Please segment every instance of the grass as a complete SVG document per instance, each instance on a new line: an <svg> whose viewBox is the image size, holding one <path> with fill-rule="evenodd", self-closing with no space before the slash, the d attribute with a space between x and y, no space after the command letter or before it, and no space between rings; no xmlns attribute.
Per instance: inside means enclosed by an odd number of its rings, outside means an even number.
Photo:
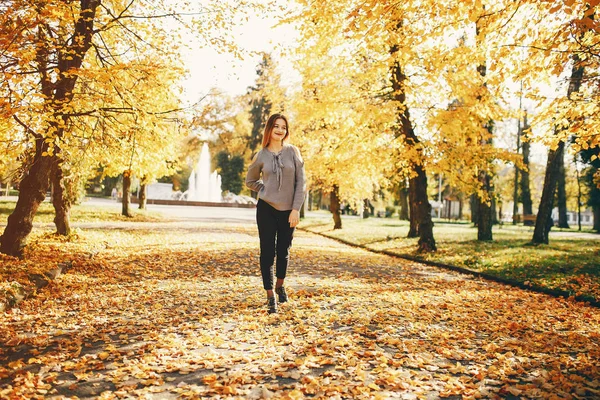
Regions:
<svg viewBox="0 0 600 400"><path fill-rule="evenodd" d="M550 234L550 243L546 245L530 245L533 227L506 225L494 227L493 234L494 241L488 242L480 242L476 240L478 230L469 223L449 223L435 220L434 233L438 250L430 254L420 254L416 252L418 238L410 239L406 238L409 229L408 222L389 218L371 218L343 217L343 229L334 231L331 215L326 212L310 213L300 227L310 231L372 249L454 266L485 274L522 285L569 295L584 300L595 302L600 301L600 235L593 235L589 230L580 236L575 229L552 230Z"/></svg>
<svg viewBox="0 0 600 400"><path fill-rule="evenodd" d="M312 212L301 222L301 228L375 250L456 266L518 283L525 286L558 291L581 299L600 302L600 235L593 235L588 231L584 235L574 234L575 230L552 230L550 237L550 244L534 246L529 244L533 231L531 227L507 225L494 227L492 243L476 241L477 231L470 223L452 223L435 221L434 232L438 250L430 254L416 254L417 238L407 240L408 222L390 218L374 218L362 219L357 217L343 216L343 230L333 230L331 214L327 212ZM121 206L117 203L104 206L84 204L72 206L71 223L77 223L130 221L135 222L153 222L165 219L160 213L140 210L135 205L131 205L132 218L121 216ZM43 202L34 219L34 223L53 224L54 214L51 203ZM5 224L15 205L15 201L0 201L0 226Z"/></svg>
<svg viewBox="0 0 600 400"><path fill-rule="evenodd" d="M136 205L130 204L130 210L133 215L132 217L122 216L120 204L109 205L105 206L91 205L84 204L72 205L70 220L73 223L114 221L149 222L159 221L164 219L160 213L144 210L139 210ZM41 204L34 218L34 223L53 223L54 211L52 204L46 201ZM13 211L16 204L14 201L0 200L0 225L6 224L8 217Z"/></svg>

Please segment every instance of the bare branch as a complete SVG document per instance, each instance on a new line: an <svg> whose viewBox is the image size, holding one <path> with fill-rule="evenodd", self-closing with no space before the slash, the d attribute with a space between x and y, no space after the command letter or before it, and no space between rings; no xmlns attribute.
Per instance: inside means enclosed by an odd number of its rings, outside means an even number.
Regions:
<svg viewBox="0 0 600 400"><path fill-rule="evenodd" d="M514 11L504 24L501 27L500 25L500 29L502 29L508 25L508 24L514 17L522 4L522 1L519 1L519 5L518 3Z"/></svg>
<svg viewBox="0 0 600 400"><path fill-rule="evenodd" d="M18 124L22 126L25 130L26 132L31 134L37 139L42 139L42 135L41 135L37 133L20 119L17 115L13 115L13 117Z"/></svg>

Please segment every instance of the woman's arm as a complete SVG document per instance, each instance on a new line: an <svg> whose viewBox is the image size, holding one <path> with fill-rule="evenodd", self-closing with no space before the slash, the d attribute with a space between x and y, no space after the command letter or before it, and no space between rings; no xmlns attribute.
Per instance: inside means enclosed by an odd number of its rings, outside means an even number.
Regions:
<svg viewBox="0 0 600 400"><path fill-rule="evenodd" d="M262 163L258 162L258 152L253 159L251 165L249 166L245 182L247 187L256 192L260 192L264 185L264 184L261 178L261 173L263 165Z"/></svg>
<svg viewBox="0 0 600 400"><path fill-rule="evenodd" d="M306 180L305 175L304 162L301 156L300 152L297 147L293 146L294 153L295 167L295 187L293 203L292 209L299 211L305 199L306 195Z"/></svg>

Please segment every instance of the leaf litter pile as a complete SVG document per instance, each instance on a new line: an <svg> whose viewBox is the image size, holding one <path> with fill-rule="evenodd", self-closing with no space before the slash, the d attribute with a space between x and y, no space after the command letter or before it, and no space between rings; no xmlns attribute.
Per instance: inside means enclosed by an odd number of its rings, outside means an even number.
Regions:
<svg viewBox="0 0 600 400"><path fill-rule="evenodd" d="M258 241L256 227L252 224L171 222L155 223L120 223L109 226L98 224L81 231L73 242L58 242L46 234L38 236L26 262L45 266L71 260L73 267L32 298L5 313L0 320L0 398L138 398L159 399L182 398L283 398L430 399L513 398L575 399L600 398L600 310L579 303L530 292L357 249L306 232L296 231L286 285L291 301L280 306L279 314L267 315L258 265ZM5 256L0 261L17 269L22 262Z"/></svg>

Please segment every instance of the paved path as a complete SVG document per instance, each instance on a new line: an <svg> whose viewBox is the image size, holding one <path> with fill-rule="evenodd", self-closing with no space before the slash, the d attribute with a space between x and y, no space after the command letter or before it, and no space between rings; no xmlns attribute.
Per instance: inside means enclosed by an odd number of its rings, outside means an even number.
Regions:
<svg viewBox="0 0 600 400"><path fill-rule="evenodd" d="M148 210L159 212L170 218L198 222L225 222L223 223L236 222L245 223L255 221L255 209L241 208L217 207L179 206L172 206L148 204ZM550 233L550 241L553 238L574 238L594 240L600 240L600 234L596 234L584 232L568 231L564 231L554 228ZM90 205L97 205L107 207L121 208L121 203L111 199L103 198L87 198L84 203ZM0 196L0 200L5 200L16 201L18 197L12 196ZM495 227L498 229L511 230L513 226L506 224L501 227ZM354 216L349 216L343 215L342 219L351 218L359 218ZM323 216L312 212L307 212L307 216L316 215ZM72 226L80 227L76 222ZM0 222L0 226L6 225ZM138 205L131 205L135 208Z"/></svg>
<svg viewBox="0 0 600 400"><path fill-rule="evenodd" d="M59 244L41 239L37 244L42 260L71 259L74 267L47 290L0 318L0 398L64 397L169 399L174 398L355 398L450 399L473 398L598 398L600 394L600 310L578 304L348 247L337 242L302 231L296 234L287 284L291 299L275 316L266 314L258 267L258 242L252 213L245 210L236 214L229 210L202 210L206 215L184 221L95 226L82 229L79 241ZM215 221L212 217L224 211L232 221Z"/></svg>

